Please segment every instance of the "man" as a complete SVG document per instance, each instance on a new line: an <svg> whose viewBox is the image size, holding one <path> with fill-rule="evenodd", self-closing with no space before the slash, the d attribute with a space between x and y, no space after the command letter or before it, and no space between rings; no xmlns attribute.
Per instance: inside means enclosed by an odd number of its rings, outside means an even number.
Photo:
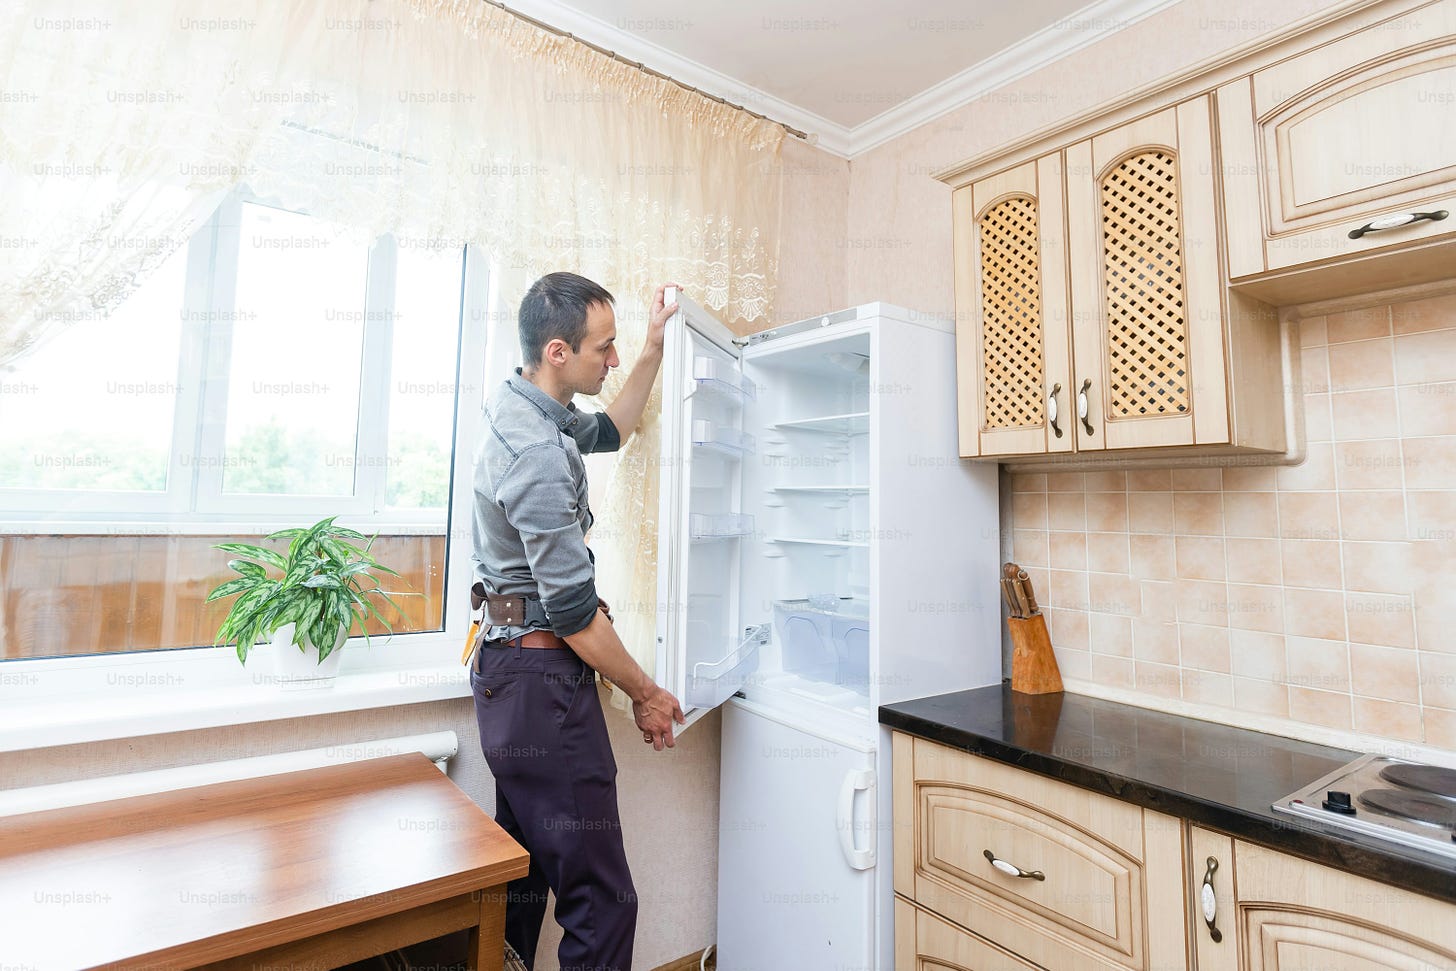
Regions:
<svg viewBox="0 0 1456 971"><path fill-rule="evenodd" d="M603 287L572 273L551 273L532 284L519 309L519 329L524 365L497 391L486 407L487 428L476 458L474 531L476 576L488 613L470 676L483 751L497 784L497 822L531 853L530 873L508 887L506 939L532 969L550 888L557 896L556 919L564 931L558 954L562 971L630 971L638 902L622 844L615 785L616 768L595 684L597 671L629 694L637 726L656 751L674 745L672 725L685 720L677 699L654 682L626 652L595 589L593 559L584 538L592 523L582 452L612 451L637 427L660 365L667 318L663 286L657 289L644 349L620 393L603 414L580 413L572 403L575 394L598 395L611 368L616 367L614 298Z"/></svg>

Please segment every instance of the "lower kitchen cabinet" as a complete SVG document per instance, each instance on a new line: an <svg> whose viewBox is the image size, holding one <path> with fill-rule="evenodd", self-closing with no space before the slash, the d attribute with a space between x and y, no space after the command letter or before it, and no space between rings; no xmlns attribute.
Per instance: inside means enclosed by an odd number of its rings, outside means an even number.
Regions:
<svg viewBox="0 0 1456 971"><path fill-rule="evenodd" d="M917 906L897 897L895 901L895 971L937 971L942 968L957 971L1041 971L1036 966L1001 948L995 946Z"/></svg>
<svg viewBox="0 0 1456 971"><path fill-rule="evenodd" d="M1456 906L1193 826L1190 830L1189 885L1195 904L1195 948L1198 971L1447 971L1456 968ZM1206 881L1217 906L1211 928L1200 900ZM1213 940L1215 926L1221 940Z"/></svg>
<svg viewBox="0 0 1456 971"><path fill-rule="evenodd" d="M1186 969L1186 909L1183 894L1183 840L1180 820L935 743L897 733L894 738L895 890L904 898L967 929L1018 960L1047 969ZM917 949L922 938L917 918Z"/></svg>

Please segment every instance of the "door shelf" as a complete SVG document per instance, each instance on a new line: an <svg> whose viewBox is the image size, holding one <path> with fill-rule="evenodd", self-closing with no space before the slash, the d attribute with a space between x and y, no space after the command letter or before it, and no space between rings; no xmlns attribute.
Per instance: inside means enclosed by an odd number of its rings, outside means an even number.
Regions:
<svg viewBox="0 0 1456 971"><path fill-rule="evenodd" d="M755 439L753 435L728 426L720 426L709 420L696 418L693 423L693 445L735 458L753 454L755 449Z"/></svg>
<svg viewBox="0 0 1456 971"><path fill-rule="evenodd" d="M693 367L694 377L698 392L739 404L747 400L756 400L757 390L755 383L745 375L735 370L725 362L709 357L695 357Z"/></svg>
<svg viewBox="0 0 1456 971"><path fill-rule="evenodd" d="M752 514L734 513L712 515L708 514L691 514L690 519L690 534L693 541L704 541L736 538L752 534L754 527L754 518Z"/></svg>
<svg viewBox="0 0 1456 971"><path fill-rule="evenodd" d="M687 685L686 700L690 706L714 707L745 686L749 676L758 669L759 647L771 637L771 625L764 624L750 629L746 638L727 656L717 661L694 663Z"/></svg>
<svg viewBox="0 0 1456 971"><path fill-rule="evenodd" d="M869 430L869 412L865 411L810 418L774 423L773 428L784 430L813 432L824 434L847 435L867 434Z"/></svg>

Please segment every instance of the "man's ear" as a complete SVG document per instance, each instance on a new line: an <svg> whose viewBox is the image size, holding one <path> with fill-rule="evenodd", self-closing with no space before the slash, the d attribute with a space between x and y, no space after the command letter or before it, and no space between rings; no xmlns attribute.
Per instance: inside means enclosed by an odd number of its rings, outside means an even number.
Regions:
<svg viewBox="0 0 1456 971"><path fill-rule="evenodd" d="M542 362L558 366L562 366L566 363L570 349L569 343L560 338L552 338L544 347L542 351Z"/></svg>

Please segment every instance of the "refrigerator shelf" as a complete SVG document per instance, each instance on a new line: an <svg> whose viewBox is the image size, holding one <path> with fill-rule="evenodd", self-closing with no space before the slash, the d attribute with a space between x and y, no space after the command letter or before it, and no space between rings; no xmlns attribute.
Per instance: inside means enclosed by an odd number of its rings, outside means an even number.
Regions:
<svg viewBox="0 0 1456 971"><path fill-rule="evenodd" d="M727 514L691 514L689 524L691 539L697 541L737 538L752 534L754 527L754 518L752 514L731 513Z"/></svg>
<svg viewBox="0 0 1456 971"><path fill-rule="evenodd" d="M827 434L844 435L867 434L869 430L869 412L865 411L810 418L774 423L772 427L784 430L803 431Z"/></svg>
<svg viewBox="0 0 1456 971"><path fill-rule="evenodd" d="M857 541L788 537L769 537L767 542L786 544L820 546L834 548L857 548L867 549L870 545L868 541Z"/></svg>
<svg viewBox="0 0 1456 971"><path fill-rule="evenodd" d="M692 439L695 446L703 448L736 458L753 454L755 449L755 439L753 435L728 426L722 426L705 419L694 419L693 424L693 432Z"/></svg>
<svg viewBox="0 0 1456 971"><path fill-rule="evenodd" d="M715 358L700 356L693 359L693 375L699 392L737 404L750 400L756 400L756 385L751 379L722 361Z"/></svg>
<svg viewBox="0 0 1456 971"><path fill-rule="evenodd" d="M774 486L769 491L781 493L825 494L866 494L869 490L869 485L837 484L835 485L792 486Z"/></svg>

